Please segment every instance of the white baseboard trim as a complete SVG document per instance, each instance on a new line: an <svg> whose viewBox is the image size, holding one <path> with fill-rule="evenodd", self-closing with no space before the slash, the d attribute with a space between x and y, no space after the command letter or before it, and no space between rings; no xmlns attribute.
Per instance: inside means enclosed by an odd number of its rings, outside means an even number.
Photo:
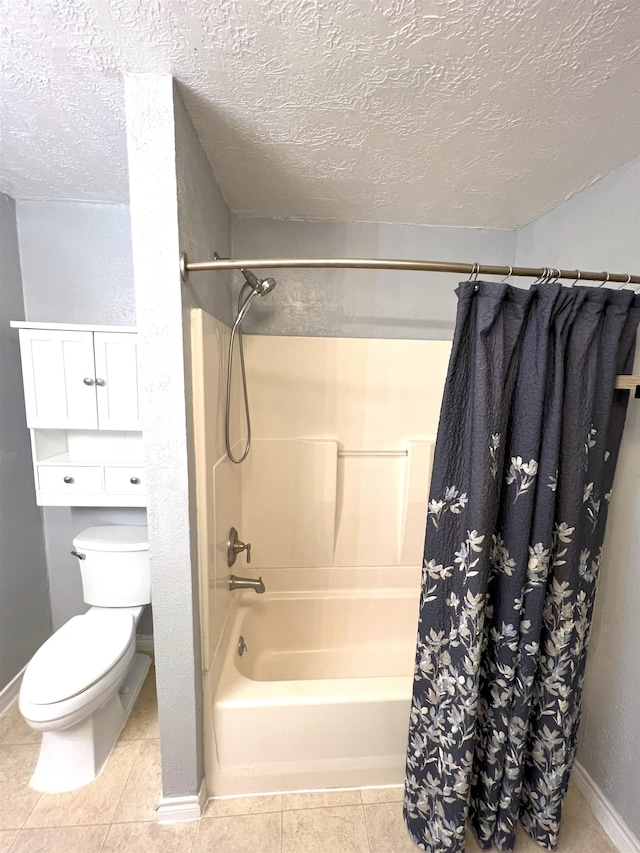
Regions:
<svg viewBox="0 0 640 853"><path fill-rule="evenodd" d="M205 781L203 778L198 794L184 797L161 797L156 810L157 816L157 822L161 824L183 822L197 820L202 816L208 799L208 794Z"/></svg>
<svg viewBox="0 0 640 853"><path fill-rule="evenodd" d="M18 673L0 692L0 715L6 711L19 693L22 680L26 666L18 672Z"/></svg>
<svg viewBox="0 0 640 853"><path fill-rule="evenodd" d="M579 763L575 762L572 772L572 779L587 801L593 812L605 831L621 853L640 853L640 841L629 828L624 821L586 771Z"/></svg>

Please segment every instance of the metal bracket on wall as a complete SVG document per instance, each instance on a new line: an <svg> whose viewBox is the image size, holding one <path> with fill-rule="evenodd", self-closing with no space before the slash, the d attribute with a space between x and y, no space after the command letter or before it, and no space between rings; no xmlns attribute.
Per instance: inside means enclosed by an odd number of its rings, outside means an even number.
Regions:
<svg viewBox="0 0 640 853"><path fill-rule="evenodd" d="M186 252L181 252L179 262L180 273L181 279L183 283L187 282L189 276L188 265L188 258Z"/></svg>

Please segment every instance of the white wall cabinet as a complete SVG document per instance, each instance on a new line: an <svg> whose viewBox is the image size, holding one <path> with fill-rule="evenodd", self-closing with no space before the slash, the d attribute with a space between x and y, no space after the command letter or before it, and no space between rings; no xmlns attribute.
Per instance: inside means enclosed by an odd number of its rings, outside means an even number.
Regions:
<svg viewBox="0 0 640 853"><path fill-rule="evenodd" d="M93 334L87 331L26 329L19 329L20 338L27 427L93 429L98 427L96 399Z"/></svg>
<svg viewBox="0 0 640 853"><path fill-rule="evenodd" d="M127 333L105 332L94 332L94 343L98 428L112 430L140 430L140 422L137 365L137 335Z"/></svg>
<svg viewBox="0 0 640 853"><path fill-rule="evenodd" d="M130 333L79 331L68 329L19 328L27 423L30 428L128 430L140 430L137 372L137 335Z"/></svg>
<svg viewBox="0 0 640 853"><path fill-rule="evenodd" d="M19 329L27 425L31 433L37 500L38 505L93 506L146 506L144 448L140 422L137 361L137 335L132 328L13 322L12 326Z"/></svg>

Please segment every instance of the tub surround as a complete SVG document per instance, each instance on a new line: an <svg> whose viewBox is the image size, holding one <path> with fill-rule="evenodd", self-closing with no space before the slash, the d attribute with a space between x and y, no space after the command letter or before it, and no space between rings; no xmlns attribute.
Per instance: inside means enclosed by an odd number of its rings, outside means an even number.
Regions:
<svg viewBox="0 0 640 853"><path fill-rule="evenodd" d="M245 337L246 360L254 442L246 463L231 465L221 443L229 330L204 312L194 310L191 325L204 681L205 766L209 791L217 795L345 786L400 784L404 770L424 532L432 450L450 346L449 342L352 339ZM237 573L263 576L267 593L228 592L227 539L232 525L253 548L250 568L240 554ZM234 376L231 436L241 442L244 428L237 414L242 392ZM239 659L236 648L242 634L250 650Z"/></svg>
<svg viewBox="0 0 640 853"><path fill-rule="evenodd" d="M237 605L230 622L213 708L216 755L207 756L209 789L220 795L400 784L404 778L407 722L410 708L420 569L366 568L314 570L267 569L262 574L268 592L258 597L247 590L236 596ZM240 656L238 650L240 636L246 641L246 651Z"/></svg>
<svg viewBox="0 0 640 853"><path fill-rule="evenodd" d="M224 445L224 408L226 372L230 333L229 327L202 310L192 310L191 315L192 373L194 413L194 445L196 465L200 620L203 640L203 670L209 673L215 660L232 596L226 582L230 572L226 559L226 545L231 527L235 526L242 535L240 487L242 466L232 464L227 457ZM232 388L231 435L240 436L239 408L242 392L238 374L234 374ZM236 566L244 568L244 558Z"/></svg>
<svg viewBox="0 0 640 853"><path fill-rule="evenodd" d="M254 445L247 461L238 467L228 462L222 442L229 328L202 311L193 310L191 324L201 606L204 670L212 669L231 597L225 583L230 571L226 563L226 544L231 526L237 527L241 539L252 542L252 571L268 567L417 566L421 564L432 449L450 346L449 342L297 338L245 337L247 374L251 402ZM239 441L243 435L239 411L241 391L236 373L232 394L231 435ZM248 573L241 555L237 573ZM369 400L378 401L370 412Z"/></svg>
<svg viewBox="0 0 640 853"><path fill-rule="evenodd" d="M251 452L240 472L241 506L241 531L252 543L252 569L291 567L364 566L416 565L420 563L434 440L430 439L402 440L402 450L344 450L340 441L324 439L258 439L253 439ZM222 460L214 468L214 481L220 476ZM215 482L216 493L224 494Z"/></svg>
<svg viewBox="0 0 640 853"><path fill-rule="evenodd" d="M449 342L337 338L246 336L246 366L251 396L254 448L241 469L241 534L253 543L254 567L296 567L421 565L432 451L450 348Z"/></svg>

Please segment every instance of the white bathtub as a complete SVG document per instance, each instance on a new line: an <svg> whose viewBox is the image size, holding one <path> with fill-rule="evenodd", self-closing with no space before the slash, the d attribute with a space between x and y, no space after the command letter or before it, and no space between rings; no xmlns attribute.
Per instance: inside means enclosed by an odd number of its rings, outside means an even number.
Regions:
<svg viewBox="0 0 640 853"><path fill-rule="evenodd" d="M213 726L217 756L212 779L214 796L339 787L361 787L399 784L403 781L417 623L420 570L393 567L363 569L263 570L267 593L259 596L251 591L238 592L238 606L231 618L213 710ZM238 653L238 638L243 635L247 650L241 657Z"/></svg>

